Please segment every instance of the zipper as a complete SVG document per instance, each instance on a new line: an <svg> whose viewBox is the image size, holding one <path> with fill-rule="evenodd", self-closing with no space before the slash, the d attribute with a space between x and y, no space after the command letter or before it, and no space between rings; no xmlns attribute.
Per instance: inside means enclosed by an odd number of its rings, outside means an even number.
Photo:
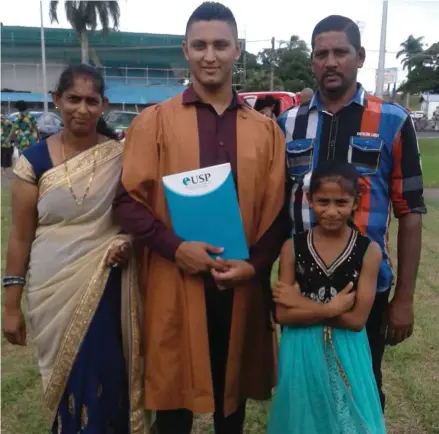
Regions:
<svg viewBox="0 0 439 434"><path fill-rule="evenodd" d="M338 128L338 119L337 115L332 115L332 119L331 120L329 137L328 146L327 160L334 160L335 158L335 149L337 136Z"/></svg>

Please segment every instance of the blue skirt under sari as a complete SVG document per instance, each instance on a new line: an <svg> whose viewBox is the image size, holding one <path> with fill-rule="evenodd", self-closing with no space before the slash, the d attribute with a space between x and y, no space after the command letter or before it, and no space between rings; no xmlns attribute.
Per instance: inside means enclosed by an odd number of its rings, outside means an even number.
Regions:
<svg viewBox="0 0 439 434"><path fill-rule="evenodd" d="M75 361L52 428L52 434L129 434L129 400L127 371L123 354L121 324L121 270L115 267L111 273L98 308L93 318Z"/></svg>
<svg viewBox="0 0 439 434"><path fill-rule="evenodd" d="M384 434L386 430L378 393L372 369L372 364L369 346L365 330L358 332L332 328L321 325L306 327L285 327L282 333L279 358L279 375L278 384L269 419L268 434Z"/></svg>

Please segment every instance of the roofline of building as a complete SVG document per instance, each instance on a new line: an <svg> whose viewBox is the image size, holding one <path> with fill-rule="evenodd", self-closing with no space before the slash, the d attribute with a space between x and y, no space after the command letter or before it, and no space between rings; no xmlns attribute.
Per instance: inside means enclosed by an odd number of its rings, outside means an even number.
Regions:
<svg viewBox="0 0 439 434"><path fill-rule="evenodd" d="M142 36L160 37L179 38L184 39L185 36L183 35L159 33L137 32L117 31L112 30L108 33L116 33L122 35L128 35L135 36L133 35ZM14 30L32 30L40 32L40 27L32 26L15 26L1 25L3 31ZM44 27L45 34L49 34L52 32L57 32L72 33L76 34L76 31L71 28L57 27ZM99 36L103 31L98 30L94 32L94 35Z"/></svg>

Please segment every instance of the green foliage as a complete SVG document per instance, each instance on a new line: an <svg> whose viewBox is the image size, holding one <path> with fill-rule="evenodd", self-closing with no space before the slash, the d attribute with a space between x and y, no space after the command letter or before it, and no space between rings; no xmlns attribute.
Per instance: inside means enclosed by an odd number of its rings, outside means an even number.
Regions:
<svg viewBox="0 0 439 434"><path fill-rule="evenodd" d="M403 57L402 64L404 69L408 70L407 80L403 83L399 90L404 92L413 93L430 92L439 93L439 42L435 43L425 50L422 43L423 37L416 38L411 34L401 45L402 49L397 54L397 58Z"/></svg>
<svg viewBox="0 0 439 434"><path fill-rule="evenodd" d="M311 68L310 51L306 43L297 36L293 35L288 42L281 43L278 48L273 51L270 49L264 49L256 56L250 53L245 53L246 59L246 67L247 73L245 90L250 91L267 91L270 87L270 81L271 65L273 62L274 68L274 90L281 90L297 92L306 87L314 88L315 84Z"/></svg>
<svg viewBox="0 0 439 434"><path fill-rule="evenodd" d="M112 28L117 29L119 24L120 14L120 9L117 1L70 1L65 1L65 9L66 17L73 29L79 33L86 30L89 30L93 32L97 29L99 20L102 27L102 31L105 35ZM49 14L51 22L58 22L58 7L59 1L50 1L50 7ZM110 26L110 18L113 22L113 26Z"/></svg>

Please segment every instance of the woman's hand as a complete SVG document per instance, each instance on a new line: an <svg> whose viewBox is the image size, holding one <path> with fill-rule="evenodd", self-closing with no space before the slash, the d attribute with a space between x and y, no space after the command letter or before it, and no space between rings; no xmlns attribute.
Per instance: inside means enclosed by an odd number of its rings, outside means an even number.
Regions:
<svg viewBox="0 0 439 434"><path fill-rule="evenodd" d="M131 243L126 242L121 245L113 248L108 252L106 263L108 267L126 267L131 256L132 252L132 248Z"/></svg>
<svg viewBox="0 0 439 434"><path fill-rule="evenodd" d="M280 281L275 281L272 286L272 292L274 303L290 308L298 307L303 299L301 292L300 287L297 283L290 285L284 283Z"/></svg>
<svg viewBox="0 0 439 434"><path fill-rule="evenodd" d="M23 313L21 308L5 308L3 315L3 333L8 342L14 345L26 346L26 326Z"/></svg>

